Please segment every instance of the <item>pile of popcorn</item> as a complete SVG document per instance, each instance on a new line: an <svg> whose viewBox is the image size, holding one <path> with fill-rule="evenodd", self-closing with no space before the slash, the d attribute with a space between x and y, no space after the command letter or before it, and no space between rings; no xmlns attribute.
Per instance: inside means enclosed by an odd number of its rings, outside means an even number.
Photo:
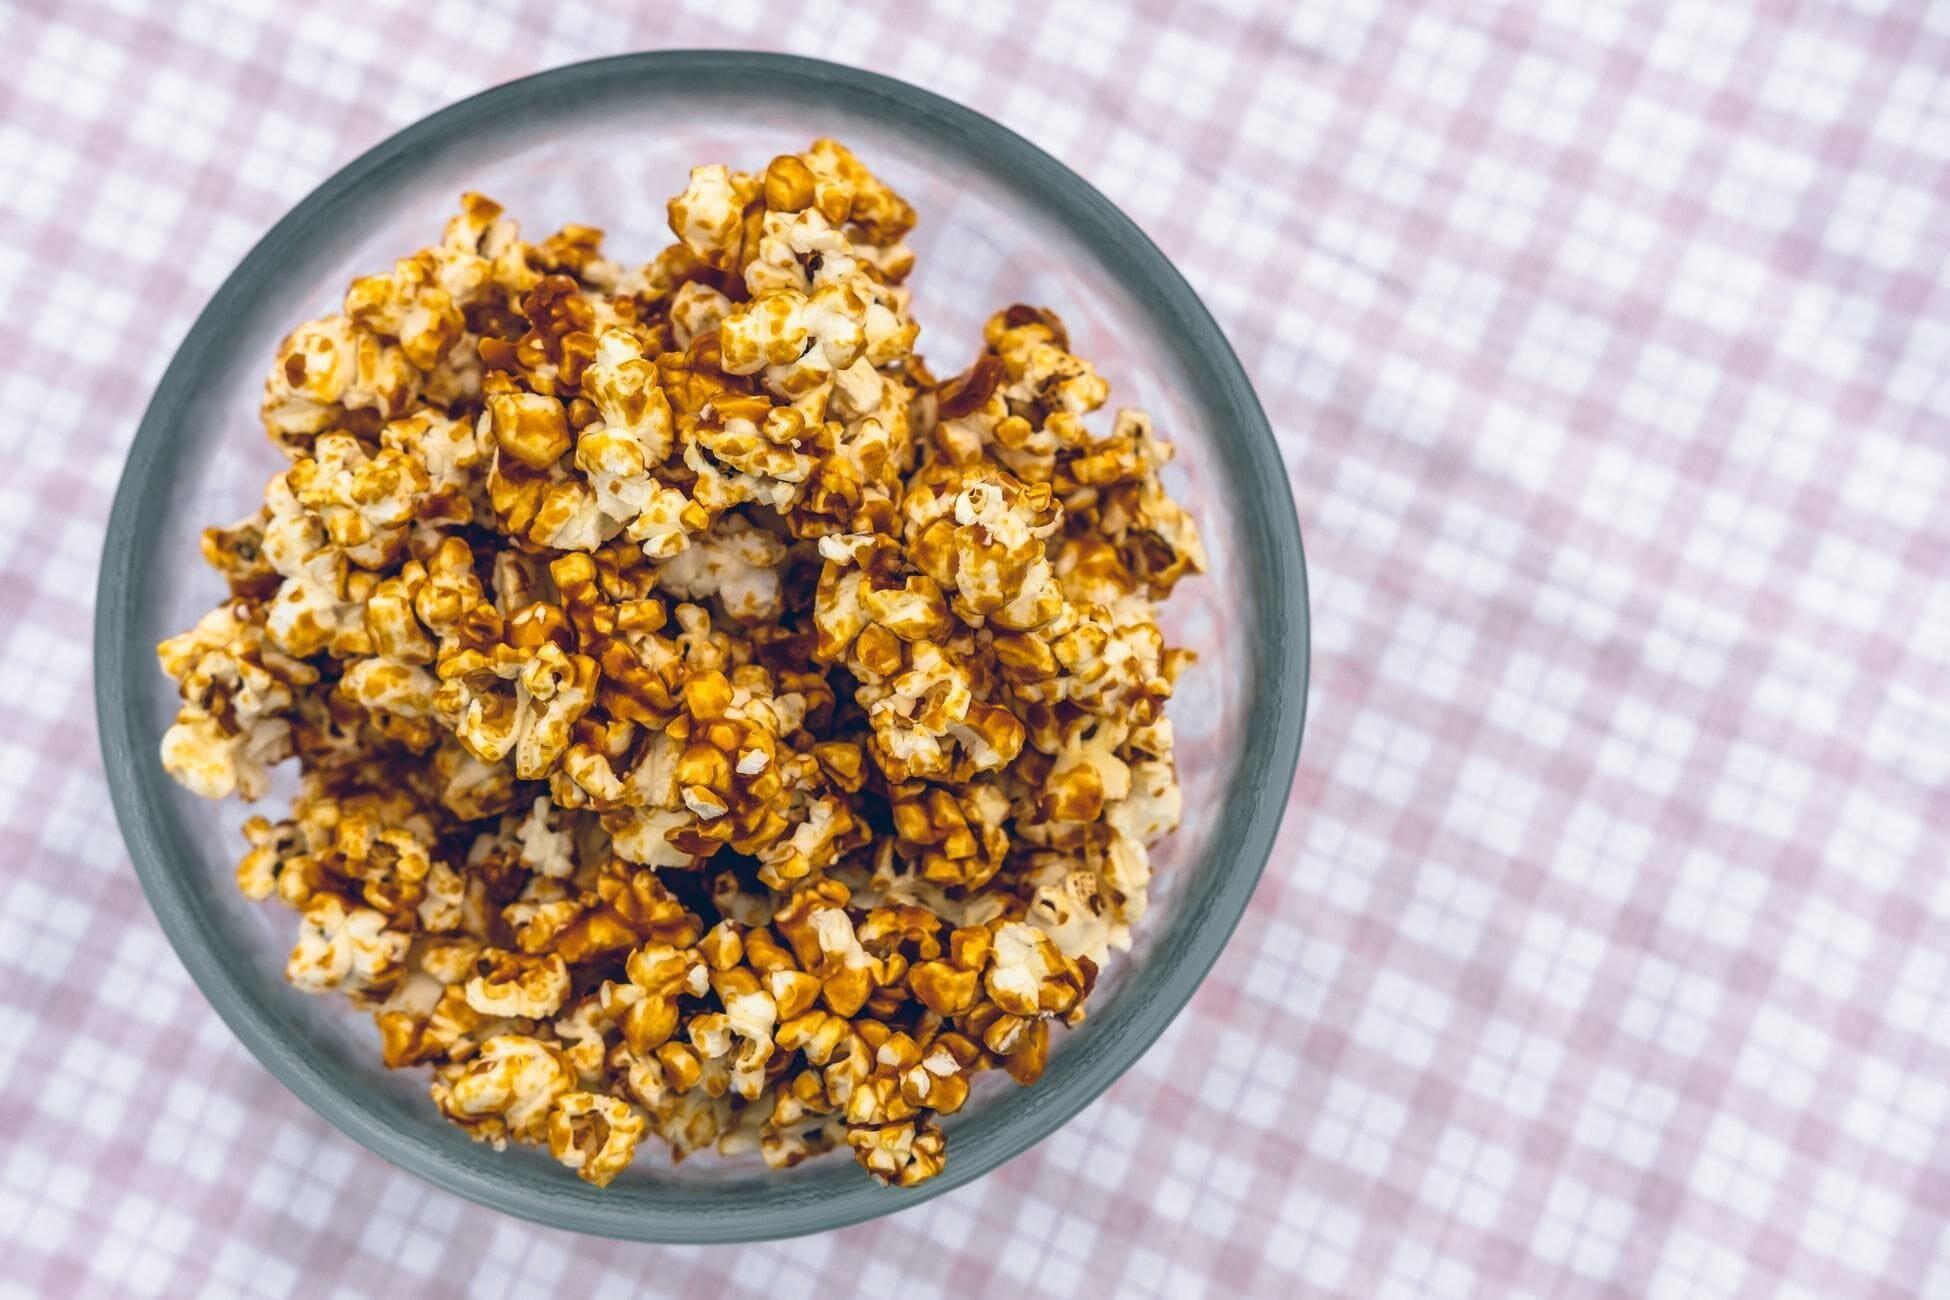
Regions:
<svg viewBox="0 0 1950 1300"><path fill-rule="evenodd" d="M751 173L703 165L667 209L677 242L636 271L604 258L600 230L572 225L530 244L493 201L468 193L439 243L351 284L341 313L301 325L282 342L264 392L263 423L289 460L252 518L202 537L231 597L158 651L184 702L160 747L165 768L199 796L261 798L271 765L296 756L300 788L283 818L251 817L237 879L251 899L280 898L303 918L287 978L372 1010L388 1066L430 1065L434 1104L480 1141L538 1143L592 1184L608 1184L652 1132L679 1158L710 1144L785 1167L843 1143L881 1181L912 1186L943 1168L942 1117L964 1105L974 1073L997 1066L1025 1085L1044 1071L1052 1021L1078 1022L1101 966L1145 910L1149 846L1176 826L1181 806L1164 703L1189 654L1164 646L1152 605L1205 562L1193 522L1158 480L1172 450L1138 411L1086 428L1109 391L1050 312L1015 306L992 317L972 367L938 383L918 356L906 289L913 209L834 140Z"/></svg>

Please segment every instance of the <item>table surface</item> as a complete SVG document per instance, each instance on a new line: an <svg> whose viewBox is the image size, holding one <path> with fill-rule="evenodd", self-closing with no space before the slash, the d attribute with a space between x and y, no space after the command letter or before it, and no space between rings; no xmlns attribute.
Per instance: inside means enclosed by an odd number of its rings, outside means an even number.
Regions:
<svg viewBox="0 0 1950 1300"><path fill-rule="evenodd" d="M397 4L346 17L325 6L27 2L0 7L12 67L0 97L0 635L0 1033L0 1294L521 1294L596 1289L790 1298L840 1295L1901 1296L1950 1294L1950 582L1950 77L1950 6L1911 0L1835 5L1206 0L1141 5L696 2L624 18L592 4ZM282 1090L228 1034L181 970L146 907L112 821L91 722L90 602L103 522L141 404L194 314L255 237L341 162L446 101L531 70L622 49L690 45L774 47L870 66L959 97L1052 149L1126 208L1180 264L1234 339L1279 432L1315 580L1313 714L1284 832L1246 920L1199 995L1139 1066L1061 1133L982 1181L892 1219L813 1239L715 1250L615 1244L527 1226L435 1191L348 1142Z"/></svg>

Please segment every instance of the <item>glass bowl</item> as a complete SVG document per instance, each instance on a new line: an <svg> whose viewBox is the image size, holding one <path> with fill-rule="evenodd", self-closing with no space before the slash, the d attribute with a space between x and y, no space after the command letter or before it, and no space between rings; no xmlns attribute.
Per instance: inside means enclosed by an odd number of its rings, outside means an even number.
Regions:
<svg viewBox="0 0 1950 1300"><path fill-rule="evenodd" d="M433 114L369 151L311 193L252 250L196 321L161 380L134 441L109 522L99 587L95 658L100 731L115 807L140 879L181 960L237 1035L290 1088L332 1123L393 1163L478 1202L552 1226L625 1238L694 1242L756 1239L834 1228L910 1206L981 1176L1049 1134L1131 1066L1186 1002L1236 925L1270 852L1298 754L1306 693L1308 613L1300 532L1273 436L1233 351L1184 279L1127 217L1057 160L982 115L897 80L814 60L759 53L664 51L575 64L498 87ZM247 903L232 882L243 806L208 803L181 790L160 771L156 749L176 703L153 647L224 597L219 578L198 561L199 528L248 515L281 461L256 422L261 385L278 339L295 323L334 310L349 279L434 240L463 188L498 198L534 238L571 219L605 227L612 257L643 261L668 241L663 207L694 163L723 160L752 169L823 134L841 138L917 207L915 295L924 351L941 375L969 364L988 313L1016 301L1052 306L1113 385L1112 403L1144 406L1179 449L1170 484L1200 522L1212 564L1162 608L1167 636L1200 652L1171 704L1185 795L1185 825L1156 851L1155 901L1131 953L1112 961L1083 1025L1057 1035L1046 1076L1030 1089L985 1075L967 1109L949 1119L946 1171L914 1190L879 1187L842 1150L783 1173L709 1154L671 1168L652 1146L607 1190L590 1187L540 1152L479 1146L438 1116L426 1095L426 1072L383 1070L369 1018L339 999L301 995L281 978L296 919L282 907Z"/></svg>

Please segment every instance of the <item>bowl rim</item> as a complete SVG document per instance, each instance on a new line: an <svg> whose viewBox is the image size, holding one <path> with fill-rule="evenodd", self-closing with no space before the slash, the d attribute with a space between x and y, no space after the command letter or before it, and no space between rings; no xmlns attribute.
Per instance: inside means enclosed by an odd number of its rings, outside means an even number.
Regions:
<svg viewBox="0 0 1950 1300"><path fill-rule="evenodd" d="M975 110L884 74L804 56L745 50L674 49L621 54L554 67L480 91L423 117L368 149L316 187L262 236L214 294L177 347L137 427L111 509L100 568L94 633L95 689L99 736L113 806L141 886L180 960L229 1029L280 1082L332 1125L391 1164L469 1200L551 1228L646 1242L713 1243L773 1239L844 1227L904 1210L973 1181L1042 1141L1094 1100L1144 1054L1188 1002L1235 930L1270 856L1297 766L1308 695L1310 618L1304 553L1292 493L1272 429L1235 352L1186 279L1141 229L1097 189L1039 146ZM280 1047L285 1030L203 941L184 878L164 848L151 769L155 742L130 700L131 671L155 671L146 650L130 644L142 531L152 520L147 488L161 464L166 436L199 372L215 325L318 216L366 186L537 101L623 77L787 78L951 135L1072 229L1110 240L1174 328L1216 368L1243 451L1264 483L1263 540L1252 547L1290 587L1291 597L1270 612L1274 651L1256 669L1291 685L1257 701L1256 727L1270 743L1250 779L1261 794L1188 938L1145 999L1159 1009L1094 1058L1066 1091L1025 1112L1010 1141L955 1154L940 1175L916 1188L876 1195L839 1196L712 1217L611 1214L517 1193L517 1182L488 1173L484 1163L442 1159ZM550 1213L559 1208L576 1213L572 1223Z"/></svg>

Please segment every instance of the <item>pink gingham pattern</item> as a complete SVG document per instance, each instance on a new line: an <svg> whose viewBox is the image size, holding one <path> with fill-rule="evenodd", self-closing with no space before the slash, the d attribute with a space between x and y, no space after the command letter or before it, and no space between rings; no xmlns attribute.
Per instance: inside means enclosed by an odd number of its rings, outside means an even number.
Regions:
<svg viewBox="0 0 1950 1300"><path fill-rule="evenodd" d="M633 13L578 2L340 6L27 2L0 8L9 66L0 101L0 644L0 1295L714 1294L765 1296L1875 1296L1950 1296L1950 583L1950 6L1911 0L1826 4L1188 0L1177 5L701 2ZM986 1179L901 1216L813 1240L677 1250L582 1239L476 1209L382 1164L298 1104L232 1040L180 969L144 904L110 817L89 714L90 598L103 521L133 424L176 339L253 238L339 163L447 100L536 68L625 49L679 45L775 47L873 66L964 99L1055 151L1125 207L1181 265L1234 339L1282 439L1315 579L1313 715L1284 833L1248 917L1190 1009L1132 1072L1060 1134Z"/></svg>

